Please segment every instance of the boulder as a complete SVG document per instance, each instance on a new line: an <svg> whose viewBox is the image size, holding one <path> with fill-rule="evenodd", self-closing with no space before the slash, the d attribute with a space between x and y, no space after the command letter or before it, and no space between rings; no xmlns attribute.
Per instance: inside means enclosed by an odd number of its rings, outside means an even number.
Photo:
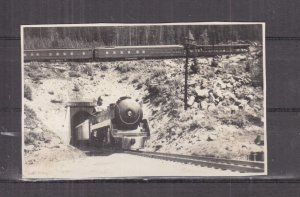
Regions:
<svg viewBox="0 0 300 197"><path fill-rule="evenodd" d="M248 95L246 95L245 98L251 101L252 100L254 99L254 96L250 94Z"/></svg>
<svg viewBox="0 0 300 197"><path fill-rule="evenodd" d="M231 136L232 137L229 137L230 142L231 141L235 141L236 140L235 137Z"/></svg>
<svg viewBox="0 0 300 197"><path fill-rule="evenodd" d="M257 135L257 136L254 141L255 144L258 145L264 145L264 140L262 136L261 135Z"/></svg>
<svg viewBox="0 0 300 197"><path fill-rule="evenodd" d="M199 64L208 64L208 60L204 58L199 58L197 59L198 63Z"/></svg>
<svg viewBox="0 0 300 197"><path fill-rule="evenodd" d="M254 107L253 105L254 109L259 110L257 111L261 110L261 107L259 105L254 105Z"/></svg>
<svg viewBox="0 0 300 197"><path fill-rule="evenodd" d="M54 69L57 73L57 71L62 72L64 72L68 70L64 67L59 66L55 66Z"/></svg>
<svg viewBox="0 0 300 197"><path fill-rule="evenodd" d="M234 86L232 84L228 83L226 84L226 88L232 88Z"/></svg>
<svg viewBox="0 0 300 197"><path fill-rule="evenodd" d="M218 97L223 97L223 95L222 91L218 88L217 87L214 91L214 92L217 98Z"/></svg>
<svg viewBox="0 0 300 197"><path fill-rule="evenodd" d="M236 96L231 92L229 91L227 91L223 93L224 97L228 99L233 99L234 101L237 100Z"/></svg>
<svg viewBox="0 0 300 197"><path fill-rule="evenodd" d="M192 106L193 105L195 101L195 97L194 96L190 96L192 97L189 97L187 105L188 104L190 106Z"/></svg>
<svg viewBox="0 0 300 197"><path fill-rule="evenodd" d="M231 112L235 112L239 110L239 107L235 105L230 105L229 108L230 108Z"/></svg>
<svg viewBox="0 0 300 197"><path fill-rule="evenodd" d="M198 102L194 102L192 106L194 107L192 108L199 108L199 103Z"/></svg>
<svg viewBox="0 0 300 197"><path fill-rule="evenodd" d="M243 99L241 100L239 100L240 105L244 106L247 105L248 101Z"/></svg>
<svg viewBox="0 0 300 197"><path fill-rule="evenodd" d="M239 64L234 62L233 62L229 64L230 66L235 67L239 66ZM237 61L239 60L234 60Z"/></svg>
<svg viewBox="0 0 300 197"><path fill-rule="evenodd" d="M34 149L34 145L26 145L24 149L25 149L26 152L33 151Z"/></svg>
<svg viewBox="0 0 300 197"><path fill-rule="evenodd" d="M228 86L224 83L220 83L221 90L222 89L224 89Z"/></svg>
<svg viewBox="0 0 300 197"><path fill-rule="evenodd" d="M200 88L198 85L195 89L195 91L197 95L198 96L202 98L207 98L208 96L208 90L206 89L200 89Z"/></svg>
<svg viewBox="0 0 300 197"><path fill-rule="evenodd" d="M215 104L211 104L207 106L209 107L207 109L210 111L217 109L216 108Z"/></svg>
<svg viewBox="0 0 300 197"><path fill-rule="evenodd" d="M207 141L215 141L217 139L217 135L213 134L210 134L209 136L208 134Z"/></svg>
<svg viewBox="0 0 300 197"><path fill-rule="evenodd" d="M201 108L206 110L208 108L208 104L207 101L202 101L201 104Z"/></svg>

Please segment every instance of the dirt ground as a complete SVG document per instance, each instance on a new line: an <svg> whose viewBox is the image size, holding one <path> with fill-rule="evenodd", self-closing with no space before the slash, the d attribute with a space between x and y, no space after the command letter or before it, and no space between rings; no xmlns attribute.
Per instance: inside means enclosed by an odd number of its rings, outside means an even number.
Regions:
<svg viewBox="0 0 300 197"><path fill-rule="evenodd" d="M173 177L182 176L244 176L249 174L227 171L192 165L182 164L175 162L158 160L125 154L119 153L114 153L114 154L103 156L94 156L90 157L64 161L56 162L49 164L43 163L45 164L34 166L27 166L25 171L24 178L45 178L49 179L56 178L80 179L101 178L112 178L121 177L134 178L132 177L167 176Z"/></svg>

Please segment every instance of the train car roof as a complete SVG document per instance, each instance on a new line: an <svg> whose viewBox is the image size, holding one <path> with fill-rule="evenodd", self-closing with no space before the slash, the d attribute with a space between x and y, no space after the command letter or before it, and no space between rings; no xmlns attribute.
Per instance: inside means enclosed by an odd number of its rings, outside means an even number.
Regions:
<svg viewBox="0 0 300 197"><path fill-rule="evenodd" d="M141 45L139 46L119 46L103 47L97 47L94 49L106 49L121 48L119 49L126 48L161 48L176 47L184 47L181 45Z"/></svg>
<svg viewBox="0 0 300 197"><path fill-rule="evenodd" d="M135 48L163 48L176 47L183 48L183 45L141 45L139 46L113 46L95 47L96 50L97 49L118 49ZM84 48L80 49L76 48L72 49L68 48L60 48L58 49L28 49L24 50L24 52L43 51L55 51L59 50L70 51L74 51L89 50L93 50L94 48ZM202 47L225 47L244 46L250 46L250 44L219 44L215 45L197 45L195 46Z"/></svg>
<svg viewBox="0 0 300 197"><path fill-rule="evenodd" d="M74 51L89 50L93 50L93 48L84 48L80 49L76 48L75 50L75 48L73 49L67 48L69 49L65 48L67 49L61 48L57 49L28 49L24 50L24 52L39 51L55 51L59 50L70 51Z"/></svg>
<svg viewBox="0 0 300 197"><path fill-rule="evenodd" d="M212 46L216 47L220 46L220 47L224 46L225 47L240 46L250 46L250 44L218 44L214 45L199 45L197 46L206 47L212 47Z"/></svg>

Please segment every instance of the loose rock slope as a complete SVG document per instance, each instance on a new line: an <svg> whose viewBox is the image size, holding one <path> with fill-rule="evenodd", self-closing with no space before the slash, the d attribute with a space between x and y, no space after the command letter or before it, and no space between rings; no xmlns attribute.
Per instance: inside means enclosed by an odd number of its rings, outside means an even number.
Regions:
<svg viewBox="0 0 300 197"><path fill-rule="evenodd" d="M246 159L250 152L259 152L264 150L262 139L264 138L263 73L261 49L252 46L250 54L224 56L212 58L197 58L197 66L194 61L190 61L189 72L188 99L188 110L184 111L184 59L144 60L105 62L35 62L25 63L24 67L25 89L24 87L25 105L25 162L29 164L37 162L50 152L57 154L56 150L63 152L67 149L73 157L82 157L81 153L62 142L66 140L65 126L66 118L65 103L71 100L83 100L96 101L100 96L103 101L103 107L116 100L121 96L130 96L143 102L143 108L150 124L151 130L151 138L147 141L145 149L149 151L154 151L211 156L227 158ZM33 161L32 156L42 151L46 152ZM49 135L45 140L39 136ZM50 139L50 146L46 139Z"/></svg>

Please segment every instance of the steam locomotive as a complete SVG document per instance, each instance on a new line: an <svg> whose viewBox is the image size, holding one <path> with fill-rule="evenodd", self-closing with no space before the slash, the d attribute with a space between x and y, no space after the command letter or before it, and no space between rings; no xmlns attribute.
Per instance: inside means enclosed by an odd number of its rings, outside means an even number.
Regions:
<svg viewBox="0 0 300 197"><path fill-rule="evenodd" d="M170 58L185 57L185 51L183 45L154 45L152 46L127 46L105 47L92 48L78 49L44 49L28 50L24 50L24 61L36 61L67 60L102 61L113 60L128 59L151 58ZM235 44L233 45L199 45L196 47L190 49L190 56L209 56L222 55L243 53L249 51L250 44Z"/></svg>
<svg viewBox="0 0 300 197"><path fill-rule="evenodd" d="M134 149L136 150L144 147L144 142L148 139L150 135L150 131L147 119L144 119L143 116L142 105L129 97L120 97L117 102L109 105L106 110L101 111L92 113L86 120L77 125L74 129L75 141L75 145L87 144L91 146L110 147L115 147L125 149Z"/></svg>

